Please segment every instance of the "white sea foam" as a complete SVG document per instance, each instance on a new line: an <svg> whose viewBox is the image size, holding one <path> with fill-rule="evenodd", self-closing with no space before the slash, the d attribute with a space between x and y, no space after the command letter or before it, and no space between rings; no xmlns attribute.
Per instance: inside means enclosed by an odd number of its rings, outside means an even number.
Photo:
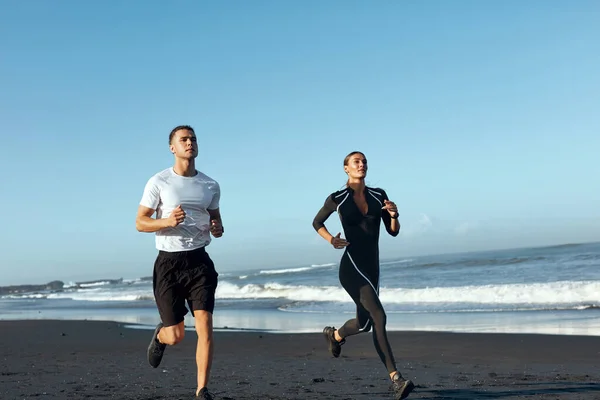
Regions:
<svg viewBox="0 0 600 400"><path fill-rule="evenodd" d="M386 261L380 262L380 266L389 265L399 264L403 264L408 263L413 261L413 259L402 259L404 260L400 260Z"/></svg>
<svg viewBox="0 0 600 400"><path fill-rule="evenodd" d="M217 298L230 299L254 299L283 298L296 301L338 301L343 294L339 287L329 286L284 285L277 283L258 284L236 285L225 281L219 283L216 294Z"/></svg>
<svg viewBox="0 0 600 400"><path fill-rule="evenodd" d="M306 267L285 268L281 269L262 270L258 273L262 275L285 274L290 273L295 273L313 270L321 268L326 268L331 267L337 265L334 263L327 263L325 264L314 264L310 266Z"/></svg>
<svg viewBox="0 0 600 400"><path fill-rule="evenodd" d="M380 288L380 298L382 302L394 304L462 303L481 304L573 304L577 303L596 304L600 303L600 281L564 281L560 282L523 284L513 284L453 287L439 287L412 289L404 288ZM219 284L217 291L217 297L235 299L283 298L296 301L319 301L350 302L352 301L341 286L320 286L286 285L276 283L237 285L225 281Z"/></svg>
<svg viewBox="0 0 600 400"><path fill-rule="evenodd" d="M322 264L313 264L310 266L314 268L323 267L329 267L337 265L337 263L326 263Z"/></svg>
<svg viewBox="0 0 600 400"><path fill-rule="evenodd" d="M79 287L86 288L102 286L109 285L112 283L108 281L98 281L100 282L87 283L83 283L79 284Z"/></svg>
<svg viewBox="0 0 600 400"><path fill-rule="evenodd" d="M144 288L116 291L103 290L98 288L94 289L80 290L68 292L60 292L47 295L47 299L69 299L79 301L129 301L150 300L154 299L151 288Z"/></svg>
<svg viewBox="0 0 600 400"><path fill-rule="evenodd" d="M297 268L280 269L274 270L262 270L258 273L262 275L285 274L288 273L293 273L307 271L313 269L312 267L299 267Z"/></svg>
<svg viewBox="0 0 600 400"><path fill-rule="evenodd" d="M511 284L447 287L433 287L412 289L408 288L390 288L382 287L379 294L381 301L386 304L395 304L417 309L423 306L434 308L438 305L447 309L453 304L469 304L468 309L475 310L482 304L485 309L492 310L494 305L514 305L516 309L522 306L531 310L552 308L553 305L573 305L580 309L596 308L600 303L600 281L562 281L547 283ZM235 284L224 280L219 282L216 294L217 299L281 299L304 303L314 302L351 303L351 299L340 285L330 286L288 285L274 282L262 284ZM69 299L81 301L122 301L153 300L152 288L150 284L146 286L131 285L115 290L102 286L90 288L82 288L51 293L35 293L19 295L5 295L4 299Z"/></svg>

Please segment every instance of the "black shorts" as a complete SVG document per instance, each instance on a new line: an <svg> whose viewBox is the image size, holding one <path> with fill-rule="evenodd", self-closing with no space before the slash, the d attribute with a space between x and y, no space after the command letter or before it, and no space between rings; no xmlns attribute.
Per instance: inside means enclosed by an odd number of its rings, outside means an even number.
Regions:
<svg viewBox="0 0 600 400"><path fill-rule="evenodd" d="M186 302L193 315L194 310L203 310L213 313L215 301L215 293L218 282L218 276L213 263L204 247L190 251L172 252L159 251L154 265L153 280L153 289L156 302L162 323L166 326L176 325L183 321L188 311L185 306Z"/></svg>

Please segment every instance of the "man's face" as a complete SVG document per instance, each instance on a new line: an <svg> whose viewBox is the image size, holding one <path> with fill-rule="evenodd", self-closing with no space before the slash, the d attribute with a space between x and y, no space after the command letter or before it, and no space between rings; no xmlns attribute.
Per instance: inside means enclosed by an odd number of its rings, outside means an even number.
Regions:
<svg viewBox="0 0 600 400"><path fill-rule="evenodd" d="M174 153L175 157L185 159L193 159L197 156L198 152L196 137L194 133L186 129L182 129L175 132L172 141L170 145L170 150Z"/></svg>

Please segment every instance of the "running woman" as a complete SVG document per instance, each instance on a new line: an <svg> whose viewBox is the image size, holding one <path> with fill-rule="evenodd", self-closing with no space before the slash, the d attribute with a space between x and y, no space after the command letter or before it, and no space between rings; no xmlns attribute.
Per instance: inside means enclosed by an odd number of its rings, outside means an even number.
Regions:
<svg viewBox="0 0 600 400"><path fill-rule="evenodd" d="M329 326L324 328L323 332L328 343L329 350L334 357L340 357L341 347L349 336L373 330L374 345L379 356L388 371L396 399L405 399L414 388L413 382L404 378L397 369L393 354L386 334L386 314L379 298L379 245L380 225L382 220L386 230L391 236L397 236L400 229L397 207L388 197L384 189L367 187L364 181L368 170L366 156L360 152L353 152L344 158L344 169L349 178L344 189L330 194L313 220L313 228L336 249L345 249L340 262L339 273L340 283L356 304L357 310L355 318L348 320L339 330ZM331 214L336 211L339 215L345 235L345 239L338 233L335 237L328 231L324 224Z"/></svg>

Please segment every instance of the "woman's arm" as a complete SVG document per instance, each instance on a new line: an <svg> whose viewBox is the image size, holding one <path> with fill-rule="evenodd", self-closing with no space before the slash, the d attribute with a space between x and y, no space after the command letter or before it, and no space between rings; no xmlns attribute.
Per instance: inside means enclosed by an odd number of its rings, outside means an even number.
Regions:
<svg viewBox="0 0 600 400"><path fill-rule="evenodd" d="M384 204L382 208L382 219L384 223L387 232L392 236L396 237L399 233L400 228L400 224L398 220L398 212L397 207L394 202L390 201L385 191L383 191Z"/></svg>
<svg viewBox="0 0 600 400"><path fill-rule="evenodd" d="M326 200L323 206L318 212L313 220L313 227L321 237L323 237L328 243L332 244L335 248L339 249L348 246L346 245L350 244L340 237L340 232L335 236L331 235L327 229L324 224L325 222L334 211L336 211L337 206L330 195Z"/></svg>
<svg viewBox="0 0 600 400"><path fill-rule="evenodd" d="M317 232L321 236L331 244L332 235L328 231L324 224L331 214L335 211L337 207L331 196L328 196L323 205L314 218L312 223L313 227Z"/></svg>

